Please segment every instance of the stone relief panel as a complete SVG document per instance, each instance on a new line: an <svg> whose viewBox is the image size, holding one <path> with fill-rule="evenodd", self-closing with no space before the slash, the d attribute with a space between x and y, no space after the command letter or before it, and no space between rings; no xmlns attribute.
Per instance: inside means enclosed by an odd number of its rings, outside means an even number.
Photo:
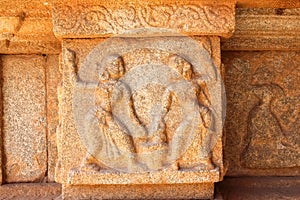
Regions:
<svg viewBox="0 0 300 200"><path fill-rule="evenodd" d="M142 28L163 28L176 30L180 32L191 33L205 33L211 35L216 35L216 33L222 35L231 34L234 28L234 8L233 4L208 5L204 5L197 3L182 5L178 3L168 4L151 4L146 2L142 5L134 3L121 6L113 4L106 5L103 1L102 5L92 6L86 6L82 5L74 6L69 6L56 4L54 8L54 32L58 35L75 35L79 37L86 35L92 36L96 34L120 34L127 30Z"/></svg>
<svg viewBox="0 0 300 200"><path fill-rule="evenodd" d="M2 89L3 95L3 128L4 174L4 182L8 183L23 182L40 182L45 180L47 172L47 150L46 115L46 107L45 64L46 66L45 57L36 55L4 55L0 57L2 61L3 85Z"/></svg>
<svg viewBox="0 0 300 200"><path fill-rule="evenodd" d="M223 60L226 67L226 75L225 82L228 100L228 108L226 125L225 126L227 137L225 152L225 157L230 163L229 174L242 174L247 172L249 175L254 174L259 174L296 175L298 171L294 169L300 166L300 134L299 130L300 110L300 87L298 87L300 71L299 65L300 57L299 52L236 52L232 53L226 52Z"/></svg>
<svg viewBox="0 0 300 200"><path fill-rule="evenodd" d="M88 55L78 73L74 91L73 106L74 117L80 137L88 152L82 167L96 170L107 169L130 172L142 172L166 169L213 170L215 167L211 160L211 151L220 135L215 129L220 132L220 125L214 121L221 118L221 107L212 107L221 101L221 85L216 84L220 79L207 51L202 48L199 53L201 57L194 61L182 52L175 53L174 49L167 51L157 49L151 44L154 40L144 39L114 38L111 43L105 42L98 46ZM168 45L167 40L157 40ZM183 39L174 46L187 41ZM212 91L219 91L218 95L212 94ZM193 64L187 60L192 60ZM68 53L73 56L72 52Z"/></svg>
<svg viewBox="0 0 300 200"><path fill-rule="evenodd" d="M109 40L66 40L63 44L63 81L59 94L60 126L58 134L58 164L56 170L56 180L62 183L71 184L107 184L168 183L213 182L218 181L223 169L221 144L222 124L222 104L223 90L218 78L219 67L215 67L211 55L218 64L218 40L198 37L197 42L187 43L187 37L124 38L120 37ZM185 104L183 100L186 94L190 95ZM113 176L121 171L130 173L124 173L120 176ZM151 172L151 177L142 172ZM188 109L191 113L184 110ZM141 172L137 174L132 172Z"/></svg>

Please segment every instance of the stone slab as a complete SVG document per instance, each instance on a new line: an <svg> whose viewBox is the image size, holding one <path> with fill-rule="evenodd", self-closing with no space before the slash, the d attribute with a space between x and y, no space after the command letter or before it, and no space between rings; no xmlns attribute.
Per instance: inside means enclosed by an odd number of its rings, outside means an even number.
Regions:
<svg viewBox="0 0 300 200"><path fill-rule="evenodd" d="M60 184L54 183L17 183L13 184L5 184L0 187L0 197L1 199L10 200L21 200L28 199L33 200L37 199L42 200L52 200L57 199L61 196L61 192L62 188Z"/></svg>
<svg viewBox="0 0 300 200"><path fill-rule="evenodd" d="M45 18L43 17L50 18L51 16L51 2L44 1L38 0L33 0L29 1L25 0L21 0L17 2L15 1L6 0L2 0L0 3L0 10L1 16L17 16L21 13L25 13L27 18L28 17L36 17Z"/></svg>
<svg viewBox="0 0 300 200"><path fill-rule="evenodd" d="M156 35L155 29L160 28L169 29L181 33L189 35L211 35L228 37L234 32L234 24L235 6L233 2L226 3L223 1L218 4L209 2L204 2L187 0L183 1L162 2L160 1L145 1L143 2L133 1L129 3L121 1L109 2L76 3L72 4L64 2L58 2L54 3L53 14L54 32L57 37L68 38L86 38L105 37L123 33L134 29L147 28Z"/></svg>
<svg viewBox="0 0 300 200"><path fill-rule="evenodd" d="M33 54L37 53L44 54L56 54L60 53L61 46L59 41L55 37L53 33L53 29L51 9L51 4L52 3L38 0L26 1L21 0L17 2L5 0L0 2L0 54L27 54L31 53Z"/></svg>
<svg viewBox="0 0 300 200"><path fill-rule="evenodd" d="M237 178L227 178L222 182L218 183L216 186L216 190L220 192L223 200L236 200L241 199L250 200L255 199L259 200L272 199L281 199L294 200L299 199L300 195L300 181L299 177L241 177Z"/></svg>
<svg viewBox="0 0 300 200"><path fill-rule="evenodd" d="M223 123L219 117L214 124L218 125L213 142L210 156L211 160L218 169L214 171L205 171L201 165L197 168L201 158L198 154L201 144L205 137L205 131L200 131L204 134L195 138L182 157L176 158L180 169L169 169L169 164L163 164L148 173L152 162L156 165L155 155L141 155L135 156L140 160L134 165L128 165L124 162L116 167L113 162L118 160L110 160L108 165L89 165L86 156L91 155L101 162L103 158L100 154L93 154L86 142L92 142L92 144L102 144L106 141L93 136L103 132L93 131L91 135L86 135L82 128L78 122L89 124L89 118L80 122L81 118L86 116L86 104L91 102L89 98L94 96L89 89L82 88L80 83L93 85L94 82L98 83L97 72L93 71L95 66L106 66L100 63L108 51L117 52L122 55L126 71L134 72L135 67L149 66L163 66L162 70L170 68L164 66L173 66L170 60L177 54L185 57L184 62L193 63L193 73L197 73L199 66L203 66L200 70L209 70L201 73L202 76L215 74L216 71L222 74L220 58L219 37L193 37L193 44L201 49L200 53L195 55L191 47L184 42L191 41L184 36L156 37L150 39L146 38L118 37L108 39L116 42L108 42L101 38L97 39L64 39L63 44L61 64L62 64L62 85L59 90L59 116L60 124L58 134L58 162L55 175L55 180L63 184L63 199L105 198L146 198L211 198L213 194L213 182L222 180L224 172L222 157L222 129L219 125ZM221 109L222 105L220 96L224 93L220 93L214 95L213 105L215 110ZM165 83L163 78L154 83ZM110 132L106 137L112 137L114 133ZM139 163L144 166L140 172ZM146 117L141 119L148 123ZM114 140L118 142L123 136ZM212 65L214 74L210 72ZM170 134L172 138L172 130L169 129ZM135 104L141 107L140 102ZM139 113L143 118L141 109ZM193 56L198 61L193 61ZM200 122L199 127L204 126ZM113 169L108 172L107 168ZM187 139L190 134L187 132ZM103 49L98 49L104 45ZM117 190L122 187L122 191Z"/></svg>
<svg viewBox="0 0 300 200"><path fill-rule="evenodd" d="M45 177L47 170L47 157L46 122L46 102L45 73L45 59L43 56L31 55L8 56L1 56L2 61L3 79L3 122L4 124L3 131L5 159L5 182L29 182L42 181Z"/></svg>
<svg viewBox="0 0 300 200"><path fill-rule="evenodd" d="M55 173L55 169L57 162L57 136L56 132L58 128L59 121L58 112L58 87L61 83L61 74L59 70L59 55L48 55L46 58L46 78L47 100L47 136L48 164L48 169L47 173L48 177L48 182L54 182Z"/></svg>
<svg viewBox="0 0 300 200"><path fill-rule="evenodd" d="M69 200L74 199L90 199L88 198L97 199L212 199L213 197L214 185L211 183L204 183L200 184L175 184L169 185L165 184L151 185L105 185L97 187L98 186L69 186L63 187L63 199Z"/></svg>
<svg viewBox="0 0 300 200"><path fill-rule="evenodd" d="M299 51L262 51L260 52L223 52L223 61L225 65L225 82L227 97L227 113L225 126L226 134L226 145L224 149L225 160L229 165L227 176L299 176L300 168L300 138L299 129L300 112L299 96L300 92L299 83L300 67L299 69L300 56Z"/></svg>
<svg viewBox="0 0 300 200"><path fill-rule="evenodd" d="M27 17L26 13L22 13L17 16L0 16L0 53L5 54L33 54L37 53L42 54L59 54L61 50L61 46L59 41L55 37L52 30L53 26L51 18L32 17L32 18Z"/></svg>
<svg viewBox="0 0 300 200"><path fill-rule="evenodd" d="M132 185L139 184L137 185L150 184L170 184L174 183L181 184L188 184L203 183L207 182L209 183L214 182L218 182L220 178L219 170L217 167L215 170L205 171L176 171L168 170L160 172L138 173L134 174L122 173L110 172L112 171L104 172L106 171L100 172L96 172L75 170L71 170L68 181L68 185L102 185L109 184L107 185L114 184L119 185L128 184Z"/></svg>
<svg viewBox="0 0 300 200"><path fill-rule="evenodd" d="M26 0L18 0L18 3L8 0L2 0L0 3L0 8L1 8L0 12L4 15L11 15L12 12L17 14L21 12L25 12L29 16L43 16L47 17L51 16L51 4L57 2L62 2L67 3L71 2L90 3L97 2L97 0L53 0L49 1L35 0L30 1ZM247 8L300 8L300 2L297 0L282 1L274 0L265 0L261 1L245 0L220 0L217 2L230 2L228 1L236 2L236 7ZM214 0L198 0L199 2L210 3L214 3ZM131 0L131 2L137 1L139 0Z"/></svg>
<svg viewBox="0 0 300 200"><path fill-rule="evenodd" d="M64 88L59 95L61 120L65 123L61 125L58 137L58 146L59 156L56 174L56 181L63 183L67 183L66 181L70 171L73 168L79 167L82 163L85 156L85 149L80 141L79 136L76 130L73 118L72 104L73 98L72 94L74 85L74 76L69 74L75 73L66 65L63 74L63 78L64 84L62 88ZM98 39L96 40L64 40L63 47L63 51L75 52L76 57L73 62L77 64L74 70L77 71L82 67L82 63L84 59L88 54L98 43L104 40L102 39ZM220 52L219 42L219 38L207 38L195 37L194 39L206 47L207 51L211 54L218 68L220 68L220 57L218 52ZM213 151L213 159L214 163L217 163L220 168L220 172L222 175L219 176L219 178L223 177L223 174L224 171L222 163L222 140L218 140L214 150ZM70 61L63 60L63 64Z"/></svg>
<svg viewBox="0 0 300 200"><path fill-rule="evenodd" d="M60 43L55 37L53 33L53 27L51 15L51 7L50 3L37 0L30 1L7 1L5 0L0 2L0 54L34 54L38 53L43 54L56 54L60 53L61 47Z"/></svg>
<svg viewBox="0 0 300 200"><path fill-rule="evenodd" d="M66 91L62 89L65 87L72 87L72 81L68 77L69 73L67 70L66 72L62 71L62 84L58 87L59 117L59 125L57 131L57 138L58 158L56 170L55 175L55 181L58 182L63 183L67 180L67 176L70 170L75 167L80 165L82 159L85 155L84 149L81 144L79 137L76 131L74 123L71 116L73 116L72 109L72 89ZM69 49L72 51L76 52L76 56L78 60L78 63L81 63L83 59L89 52L99 42L103 41L103 39L99 39L95 41L88 40L64 41L63 44L63 49ZM63 66L63 60L61 59L60 65ZM67 126L63 124L69 124ZM64 130L67 134L64 134ZM64 123L61 122L64 120ZM75 159L74 154L76 157Z"/></svg>
<svg viewBox="0 0 300 200"><path fill-rule="evenodd" d="M0 184L4 183L3 182L4 176L4 163L3 156L4 158L3 144L4 146L3 137L3 120L2 120L0 122ZM0 84L0 97L1 101L0 106L0 115L1 119L4 119L3 118L3 97L2 88L3 82L1 79ZM0 68L3 69L2 60L0 55ZM0 70L0 77L2 77L2 74L3 70Z"/></svg>
<svg viewBox="0 0 300 200"><path fill-rule="evenodd" d="M300 29L300 8L282 9L284 8L236 8L236 28L234 33L231 38L222 40L222 50L300 50L300 37L299 33Z"/></svg>
<svg viewBox="0 0 300 200"><path fill-rule="evenodd" d="M282 1L274 0L253 1L251 1L253 0L237 0L237 7L246 8L299 8L300 6L300 2L297 0Z"/></svg>

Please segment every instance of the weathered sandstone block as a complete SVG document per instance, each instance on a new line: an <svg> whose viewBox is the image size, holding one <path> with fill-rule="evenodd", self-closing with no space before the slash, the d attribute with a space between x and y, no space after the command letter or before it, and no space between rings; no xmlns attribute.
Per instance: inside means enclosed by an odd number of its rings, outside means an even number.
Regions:
<svg viewBox="0 0 300 200"><path fill-rule="evenodd" d="M47 100L47 141L48 161L47 159L48 167L48 181L52 182L54 181L56 162L57 164L57 136L56 132L58 128L59 123L58 110L58 93L57 89L61 83L61 74L59 68L59 62L58 55L48 55L46 61L46 78Z"/></svg>
<svg viewBox="0 0 300 200"><path fill-rule="evenodd" d="M3 71L3 138L5 157L5 182L28 182L41 181L45 176L47 169L47 152L46 129L46 108L45 69L45 58L42 56L28 56L1 56Z"/></svg>
<svg viewBox="0 0 300 200"><path fill-rule="evenodd" d="M123 33L129 30L143 28L158 28L171 29L178 32L190 35L206 35L223 36L228 37L233 33L234 27L234 20L235 7L232 2L226 3L223 1L217 4L209 2L191 1L187 0L182 2L178 1L174 2L160 2L150 1L126 3L120 1L110 2L103 1L101 2L94 2L90 4L82 3L70 5L58 2L54 4L53 14L54 32L56 36L64 38L94 38L102 36L109 36ZM163 33L152 32L162 35ZM170 34L168 32L164 34Z"/></svg>
<svg viewBox="0 0 300 200"><path fill-rule="evenodd" d="M232 37L228 39L224 39L222 42L222 50L248 50L252 51L257 50L300 50L300 33L299 35L300 27L300 8L295 7L291 9L275 8L236 8L236 28Z"/></svg>
<svg viewBox="0 0 300 200"><path fill-rule="evenodd" d="M128 5L122 1L98 3L94 2L80 3L71 6L56 1L53 8L54 34L62 39L62 83L59 92L58 162L55 175L57 181L63 184L63 199L86 198L120 198L125 195L135 198L150 198L149 192L155 192L151 198L175 198L170 192L174 189L174 194L183 193L176 198L212 198L214 183L222 180L225 171L222 159L222 135L225 106L225 96L222 80L222 70L220 60L220 41L218 36L227 37L231 35L234 28L234 4L223 1L217 4L202 1L168 2L132 2ZM122 192L114 190L110 197L104 194L104 188L123 187ZM134 195L131 187L135 187L139 192ZM143 190L144 185L149 185L148 190ZM188 191L196 192L192 197ZM157 192L160 186L163 192Z"/></svg>
<svg viewBox="0 0 300 200"><path fill-rule="evenodd" d="M184 37L128 38L116 37L101 42L82 40L65 40L63 47L63 84L61 90L60 105L61 125L59 133L59 161L56 173L56 179L65 185L64 194L66 199L75 197L80 190L80 185L88 189L90 185L96 186L95 193L90 193L91 197L97 193L102 194L103 186L152 184L154 188L160 186L170 188L172 183L176 187L187 188L198 185L198 198L208 198L204 190L212 191L213 183L219 181L223 175L222 152L222 101L223 91L221 82L218 38L198 37L194 40ZM141 191L140 198L147 193ZM184 197L189 199L188 193L184 193ZM168 188L164 196L168 196Z"/></svg>
<svg viewBox="0 0 300 200"><path fill-rule="evenodd" d="M225 127L227 135L225 153L225 159L229 161L229 168L228 175L299 175L300 159L300 136L299 132L300 108L299 100L300 89L299 85L300 69L299 67L300 57L299 51L281 52L264 51L266 52L228 52L224 53L224 60L226 72L225 82L228 102L227 122Z"/></svg>

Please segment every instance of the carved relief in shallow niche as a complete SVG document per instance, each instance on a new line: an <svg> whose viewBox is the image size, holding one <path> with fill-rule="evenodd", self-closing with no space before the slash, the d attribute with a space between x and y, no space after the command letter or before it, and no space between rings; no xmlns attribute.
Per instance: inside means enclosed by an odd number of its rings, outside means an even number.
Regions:
<svg viewBox="0 0 300 200"><path fill-rule="evenodd" d="M212 170L216 167L211 160L212 149L220 136L222 123L220 107L221 96L210 92L221 91L220 79L216 75L216 70L207 51L201 46L198 55L190 54L189 49L182 50L182 44L186 39L170 42L170 38L164 39L160 38L154 39L115 38L112 43L105 42L94 49L86 59L79 71L74 92L73 105L74 117L80 137L88 152L83 165L83 169L112 170L131 172L142 172L166 169L175 170ZM165 46L163 50L156 45Z"/></svg>
<svg viewBox="0 0 300 200"><path fill-rule="evenodd" d="M299 85L300 79L300 72L299 63L300 59L299 52L269 52L257 53L237 54L239 58L236 57L231 60L224 60L228 65L226 84L227 84L228 110L228 117L233 123L228 122L226 128L229 135L229 144L235 144L235 147L230 147L226 150L231 158L235 159L231 154L237 151L233 148L238 148L241 153L240 157L236 164L240 161L241 165L245 168L262 169L291 167L300 166L300 134L299 130L300 114L300 89Z"/></svg>

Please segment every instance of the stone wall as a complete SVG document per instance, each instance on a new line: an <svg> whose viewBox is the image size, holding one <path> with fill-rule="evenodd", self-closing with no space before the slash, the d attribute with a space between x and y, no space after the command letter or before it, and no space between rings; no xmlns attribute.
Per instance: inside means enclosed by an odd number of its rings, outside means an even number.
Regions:
<svg viewBox="0 0 300 200"><path fill-rule="evenodd" d="M122 1L112 6L108 3L99 7L94 1L71 3L32 1L16 6L10 2L2 1L0 11L0 86L1 106L0 177L1 175L0 197L7 199L37 198L46 199L59 198L63 186L64 199L76 199L75 194L82 194L81 198L142 198L133 194L137 191L149 198L155 192L157 198L179 198L210 197L213 190L213 182L222 181L224 174L226 179L218 185L215 194L222 193L224 199L244 195L233 189L240 187L245 194L255 188L259 198L284 198L286 193L277 196L272 189L264 189L273 193L266 197L262 197L255 181L260 181L280 190L279 182L286 186L287 196L295 199L300 197L299 191L293 188L299 187L300 164L300 85L300 17L299 2L292 2L272 4L272 0L254 4L249 1L238 1L235 9L235 3L222 1L224 7L215 6L211 1L191 2L168 3L167 7L136 4L123 6ZM170 28L190 36L204 46L221 73L225 88L227 101L226 116L222 139L218 140L216 147L213 151L213 161L221 169L216 179L211 175L195 174L212 180L207 184L193 178L194 182L184 182L185 186L168 184L168 180L157 180L158 185L137 184L128 177L119 175L133 184L129 189L124 185L103 185L101 191L97 186L101 177L92 173L76 176L77 171L71 171L80 165L85 155L85 148L81 144L72 117L72 93L74 85L69 81L74 77L66 67L74 65L73 71L77 74L90 51L107 38L126 30L152 27ZM130 11L140 13L142 17L152 12L168 14L168 9L182 10L182 16L174 19L158 22L150 17L131 19ZM185 18L186 14L196 10L201 18ZM95 20L93 13L102 11L103 6L109 18L98 14ZM136 54L146 60L150 54L138 52ZM69 61L68 52L74 53L75 57ZM85 196L92 190L96 191L92 196ZM111 176L103 179L120 180ZM68 177L73 172L74 181ZM113 196L117 190L124 192ZM201 15L202 8L207 15ZM184 28L184 23L192 29ZM199 195L202 190L208 193ZM184 180L184 176L175 180ZM72 181L79 183L74 186ZM22 190L30 191L25 194ZM141 177L133 176L137 180ZM152 57L149 62L154 62ZM266 178L254 178L258 176Z"/></svg>

